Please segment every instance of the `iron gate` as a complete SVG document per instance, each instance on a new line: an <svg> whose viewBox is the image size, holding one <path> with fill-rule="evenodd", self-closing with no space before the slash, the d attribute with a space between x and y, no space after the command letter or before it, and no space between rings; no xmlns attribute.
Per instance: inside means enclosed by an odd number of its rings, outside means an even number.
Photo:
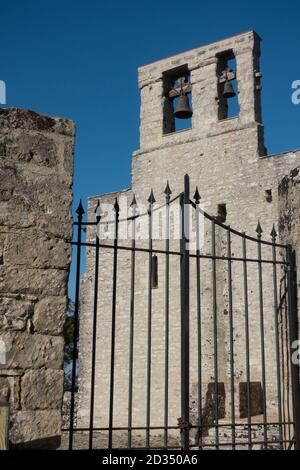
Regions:
<svg viewBox="0 0 300 470"><path fill-rule="evenodd" d="M155 449L300 449L300 401L298 364L292 360L298 335L297 302L295 257L291 246L278 243L274 226L269 240L263 239L260 222L256 228L257 238L237 231L202 210L198 188L191 200L188 175L184 179L184 191L173 198L168 183L165 192L165 205L156 207L152 190L146 211L140 212L133 196L130 217L121 218L118 200L113 207L114 218L109 223L113 225L113 242L101 240L100 229L103 217L100 204L95 208L95 221L83 221L84 211L80 201L77 211L78 219L75 223L77 239L71 242L76 251L76 281L74 331L74 354L72 366L72 390L70 410L70 425L65 430L68 435L69 449L78 447L76 440L78 436L85 436L83 448L114 448L118 447ZM76 353L79 337L81 266L82 249L92 252L93 268L93 306L90 312L92 322L90 366L89 402L85 419L74 421L78 362ZM99 308L99 297L107 295L101 287L110 282L108 319L110 323L110 343L99 344L98 331L103 320ZM177 296L176 283L170 279L177 274L172 259L178 260L178 298L180 341L175 347L171 323L177 315L172 303ZM165 223L165 240L156 245L153 235L154 212L162 210ZM171 225L170 208L177 204L179 208L180 226L179 242L170 239ZM126 356L126 364L116 372L121 315L128 323L122 337L121 353ZM124 295L128 301L128 314L118 311L119 279L122 275ZM139 242L136 236L137 222L147 220L149 236L147 242ZM108 260L101 262L103 253L111 253L111 276L101 281L99 273ZM130 222L132 236L127 243L121 243L119 235L120 224ZM116 378L126 372L127 380L122 382L124 401L120 406L120 394L116 404ZM159 314L162 319L162 343L156 344L154 333L158 331L152 318ZM97 394L97 380L105 380L105 372L109 376L107 382L107 400ZM140 329L144 330L145 360L143 364L141 348L135 347ZM136 370L144 377L144 387L139 396L135 391ZM177 395L173 391L179 383L180 409L177 416L170 416L170 410L176 409ZM147 304L139 305L140 285L146 286ZM120 269L122 253L127 253L125 274ZM81 394L79 382L79 415L86 393ZM171 362L175 357L181 374L174 380L177 369ZM140 419L140 403L144 400L144 416ZM101 349L102 361L99 368L97 364L97 355ZM92 231L85 242L82 237L85 230ZM137 262L137 256L144 256L148 263ZM126 423L119 423L118 417L126 414ZM124 278L128 278L128 295L124 289ZM163 279L158 281L158 265L163 274ZM158 283L164 286L161 292L154 290ZM161 361L160 369L155 369L155 360ZM122 433L123 438L115 438L117 433ZM159 354L155 356L155 347L159 348ZM104 367L104 356L109 364ZM205 243L201 245L201 232ZM127 340L128 350L123 347ZM159 370L158 378L153 375ZM195 244L191 243L193 233ZM142 314L144 319L138 323Z"/></svg>

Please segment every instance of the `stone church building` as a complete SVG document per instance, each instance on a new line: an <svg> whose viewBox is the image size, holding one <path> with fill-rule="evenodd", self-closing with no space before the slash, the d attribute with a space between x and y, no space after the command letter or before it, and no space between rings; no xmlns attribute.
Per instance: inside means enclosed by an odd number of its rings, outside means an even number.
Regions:
<svg viewBox="0 0 300 470"><path fill-rule="evenodd" d="M163 435L166 424L170 429L168 439L176 438L178 419L180 415L180 257L169 255L168 318L166 314L166 254L158 252L165 246L165 238L157 236L153 241L152 253L155 258L155 285L150 285L151 319L149 324L149 253L141 251L135 252L134 295L134 326L131 313L132 251L119 250L116 272L115 331L112 325L114 251L101 245L113 246L112 224L116 197L120 208L120 220L130 215L134 196L139 210L147 215L139 220L139 225L147 224L148 197L152 188L156 206L164 206L166 199L165 188L168 181L174 198L182 192L184 175L189 174L192 200L197 186L201 197L201 206L206 213L240 232L256 238L259 220L263 231L262 238L271 241L270 234L274 226L280 240L282 228L279 224L281 205L278 188L283 178L300 164L300 150L269 155L265 146L261 105L260 38L253 30L143 66L138 69L138 84L140 92L140 147L132 154L132 185L118 192L93 196L88 201L88 221L94 221L98 200L101 208L99 272L95 362L94 427L102 429L107 439L109 423L116 429L113 434L113 445L118 446L129 424L135 428L132 432L133 445L145 445L147 425L152 443ZM196 260L190 260L190 424L198 425L198 410L209 421L211 386L217 378L222 405L218 411L221 423L231 422L233 413L237 422L244 423L246 418L244 385L249 381L254 398L251 404L251 418L256 424L264 420L260 390L264 389L268 422L279 421L278 402L279 389L276 364L276 327L274 323L274 265L266 263L262 275L262 293L258 289L259 269L257 263L247 265L247 297L248 332L245 328L245 291L243 262L232 262L232 331L229 322L228 262L222 261L228 247L226 230L216 225L214 248L211 240L211 221L203 217L201 221L203 242L200 253L211 255L213 248L220 258L214 266L216 277L212 283L212 258L201 258L201 318L199 322L197 306ZM86 271L81 281L78 426L89 427L91 398L93 316L95 284L95 249L86 247ZM234 256L241 259L245 253L241 237L232 237L231 250ZM119 245L131 247L130 227L122 233L120 223ZM186 106L188 120L179 120L173 110L182 105ZM248 242L247 257L257 258L257 243ZM264 315L263 342L260 327L260 293L263 298ZM95 243L95 226L87 226L87 242ZM111 350L112 332L114 336L113 391L111 385ZM278 265L275 280L279 297L282 266ZM262 257L272 259L272 249L267 245L262 247ZM147 248L149 240L141 235L136 241L137 246ZM177 251L180 241L174 237L170 242L170 250ZM265 361L265 383L262 383L262 356ZM199 359L201 363L201 385L199 385ZM246 358L246 342L251 350ZM278 250L278 260L284 255ZM217 310L217 325L213 320ZM110 404L113 392L113 410ZM171 225L174 229L176 214ZM195 224L194 214L190 224Z"/></svg>

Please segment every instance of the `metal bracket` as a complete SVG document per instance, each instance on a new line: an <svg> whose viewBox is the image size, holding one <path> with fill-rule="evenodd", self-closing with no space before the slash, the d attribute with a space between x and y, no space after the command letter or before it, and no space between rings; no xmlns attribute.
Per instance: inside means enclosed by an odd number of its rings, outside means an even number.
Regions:
<svg viewBox="0 0 300 470"><path fill-rule="evenodd" d="M192 89L192 84L188 82L186 76L182 76L184 77L179 77L178 82L179 80L179 85L175 87L174 87L169 91L168 95L170 98L174 98L182 94L186 94L191 93Z"/></svg>
<svg viewBox="0 0 300 470"><path fill-rule="evenodd" d="M226 69L225 68L219 77L219 81L220 83L224 83L227 81L231 81L236 79L236 72L231 69Z"/></svg>
<svg viewBox="0 0 300 470"><path fill-rule="evenodd" d="M182 418L178 418L178 425L177 423L179 430L180 428L181 432L185 429L190 429L192 426L192 424L188 422L183 420Z"/></svg>

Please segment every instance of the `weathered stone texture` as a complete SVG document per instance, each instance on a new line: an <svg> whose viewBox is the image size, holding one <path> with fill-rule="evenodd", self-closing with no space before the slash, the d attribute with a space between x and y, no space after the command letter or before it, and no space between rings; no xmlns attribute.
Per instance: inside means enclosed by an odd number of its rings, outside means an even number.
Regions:
<svg viewBox="0 0 300 470"><path fill-rule="evenodd" d="M300 166L297 166L287 175L281 180L278 191L279 203L279 232L282 243L287 244L291 244L294 250L295 250L298 285L298 307L299 309L300 289L300 210Z"/></svg>
<svg viewBox="0 0 300 470"><path fill-rule="evenodd" d="M43 409L47 410L52 409L61 409L61 405L63 390L63 382L64 374L62 370L56 370L44 369L42 370L31 370L25 373L21 382L22 393L21 404L23 410ZM36 393L38 389L40 393Z"/></svg>
<svg viewBox="0 0 300 470"><path fill-rule="evenodd" d="M12 416L10 434L11 442L13 443L13 447L30 447L30 442L34 448L43 448L50 449L59 445L60 441L59 437L61 433L61 410L42 410L40 411L21 411L17 412Z"/></svg>
<svg viewBox="0 0 300 470"><path fill-rule="evenodd" d="M15 108L0 109L0 125L1 129L19 130L23 130L36 132L40 131L69 137L72 139L74 136L74 124L72 121L62 118L55 118L48 116L39 114L33 111Z"/></svg>
<svg viewBox="0 0 300 470"><path fill-rule="evenodd" d="M4 255L6 264L17 266L29 266L33 268L47 269L51 268L58 269L64 269L70 262L71 250L67 248L64 240L57 239L46 234L41 235L39 231L30 230L22 231L11 231L9 238L6 245L6 250ZM33 245L32 240L36 240Z"/></svg>
<svg viewBox="0 0 300 470"><path fill-rule="evenodd" d="M64 342L62 334L67 302L67 284L71 253L71 247L66 241L72 237L71 211L73 166L74 124L66 119L48 117L30 111L14 109L0 109L0 340L1 344L0 385L0 396L10 403L12 410L10 440L11 444L29 447L58 445L60 430L60 410L62 403L63 379L63 356Z"/></svg>
<svg viewBox="0 0 300 470"><path fill-rule="evenodd" d="M0 294L5 295L7 292L17 294L24 294L40 296L53 296L57 295L59 296L66 295L67 289L68 272L66 270L48 269L33 269L28 265L25 267L4 265L0 267Z"/></svg>
<svg viewBox="0 0 300 470"><path fill-rule="evenodd" d="M62 428L69 428L70 424L70 415L71 401L72 393L69 391L65 391L63 396L62 417ZM77 421L78 403L78 393L75 393L74 415L73 418L74 422L74 426L76 429L77 425Z"/></svg>
<svg viewBox="0 0 300 470"><path fill-rule="evenodd" d="M273 224L278 228L278 184L287 173L300 164L300 151L289 152L268 156L264 145L259 92L255 75L259 70L260 39L253 31L139 68L139 85L141 93L140 132L140 147L132 156L132 189L118 193L119 201L126 197L129 205L134 192L138 204L147 210L147 200L152 187L158 205L165 202L164 188L168 179L174 196L183 191L183 177L186 172L190 175L191 193L198 184L204 211L216 216L218 204L226 204L227 214L226 224L255 237L258 218L263 226L263 237L269 240ZM95 400L95 426L108 426L111 340L111 316L113 251L102 249L100 255L97 344L95 396L101 396L101 401ZM118 252L116 327L114 426L126 427L128 422L129 339L130 327L130 252ZM133 387L133 426L144 426L146 417L148 276L148 254L136 252ZM165 256L158 254L159 277L158 288L152 291L151 426L164 426L165 320ZM87 248L87 268L81 286L80 337L79 425L88 425L90 400L92 317L94 294L95 252ZM193 113L191 129L175 133L163 134L163 73L181 65L187 65L191 73ZM176 426L180 412L180 309L179 258L170 256L170 332L169 355L169 426ZM230 388L230 353L228 307L228 274L226 262L217 261L218 358L219 382L224 384L224 406L225 420L230 414L231 405ZM203 259L201 263L202 337L202 401L204 406L210 385L214 380L214 362L212 288L212 261ZM242 263L233 262L233 290L235 402L235 416L239 417L239 383L246 382L245 333L245 313ZM265 343L268 416L277 419L276 397L275 339L272 266L264 266L263 277ZM217 89L217 55L231 49L236 56L240 114L233 119L218 120ZM261 348L259 330L258 270L257 266L248 264L249 325L251 348L250 366L252 383L261 382ZM195 264L191 261L190 284L191 401L196 410L198 404L196 278ZM216 229L216 252L218 256L226 255L226 232ZM204 241L203 253L211 253L211 226L207 219L204 223ZM242 246L240 237L232 237L232 252L237 257L242 256ZM94 211L99 195L89 199L88 220L94 220ZM114 218L112 210L108 217L103 216L102 236L112 237L105 222ZM257 258L257 243L247 243L247 256ZM101 204L113 203L117 193L100 196ZM87 231L87 240L95 240L95 231L91 227ZM176 240L170 243L171 249L178 250L180 243ZM164 242L154 242L154 249L164 249ZM147 247L147 241L138 240L138 246ZM273 254L265 248L263 254L270 258ZM120 235L123 245L130 242ZM271 191L271 198L266 196L266 190ZM278 268L278 280L282 276Z"/></svg>
<svg viewBox="0 0 300 470"><path fill-rule="evenodd" d="M9 402L12 410L16 410L20 409L20 378L17 374L16 376L4 376L0 377L0 400L5 402Z"/></svg>
<svg viewBox="0 0 300 470"><path fill-rule="evenodd" d="M6 364L2 365L3 368L13 369L16 368L27 369L29 368L38 369L42 367L47 367L55 369L62 369L64 341L63 337L59 336L55 336L35 334L24 332L12 332L5 331L0 337L2 341L9 345L8 351L6 357Z"/></svg>
<svg viewBox="0 0 300 470"><path fill-rule="evenodd" d="M33 305L32 301L23 300L19 297L0 297L0 309L1 313L0 320L0 330L4 331L11 330L25 330L27 325L28 320L30 319L33 313Z"/></svg>
<svg viewBox="0 0 300 470"><path fill-rule="evenodd" d="M35 331L39 333L54 335L60 335L63 333L63 329L65 320L65 315L67 308L67 299L63 296L56 297L46 297L40 300L35 306L33 319L33 323Z"/></svg>
<svg viewBox="0 0 300 470"><path fill-rule="evenodd" d="M300 211L300 194L299 190L300 184L300 166L292 169L292 171L281 180L279 187L279 207L280 213L279 226L281 238L285 243L289 243L294 246L298 246L300 242L300 225L299 221L300 219L299 215Z"/></svg>

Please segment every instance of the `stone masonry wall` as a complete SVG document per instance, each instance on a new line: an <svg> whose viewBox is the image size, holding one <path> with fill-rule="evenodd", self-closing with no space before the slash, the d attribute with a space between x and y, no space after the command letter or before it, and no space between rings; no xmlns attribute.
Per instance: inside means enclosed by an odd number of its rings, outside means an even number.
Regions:
<svg viewBox="0 0 300 470"><path fill-rule="evenodd" d="M71 215L74 137L75 131L73 123L65 119L49 117L32 112L13 108L0 110L0 400L9 401L11 418L9 440L12 447L36 447L53 448L60 443L61 411L63 388L63 353L64 347L63 330L67 301L67 286L71 252L70 247L66 242L72 235Z"/></svg>

